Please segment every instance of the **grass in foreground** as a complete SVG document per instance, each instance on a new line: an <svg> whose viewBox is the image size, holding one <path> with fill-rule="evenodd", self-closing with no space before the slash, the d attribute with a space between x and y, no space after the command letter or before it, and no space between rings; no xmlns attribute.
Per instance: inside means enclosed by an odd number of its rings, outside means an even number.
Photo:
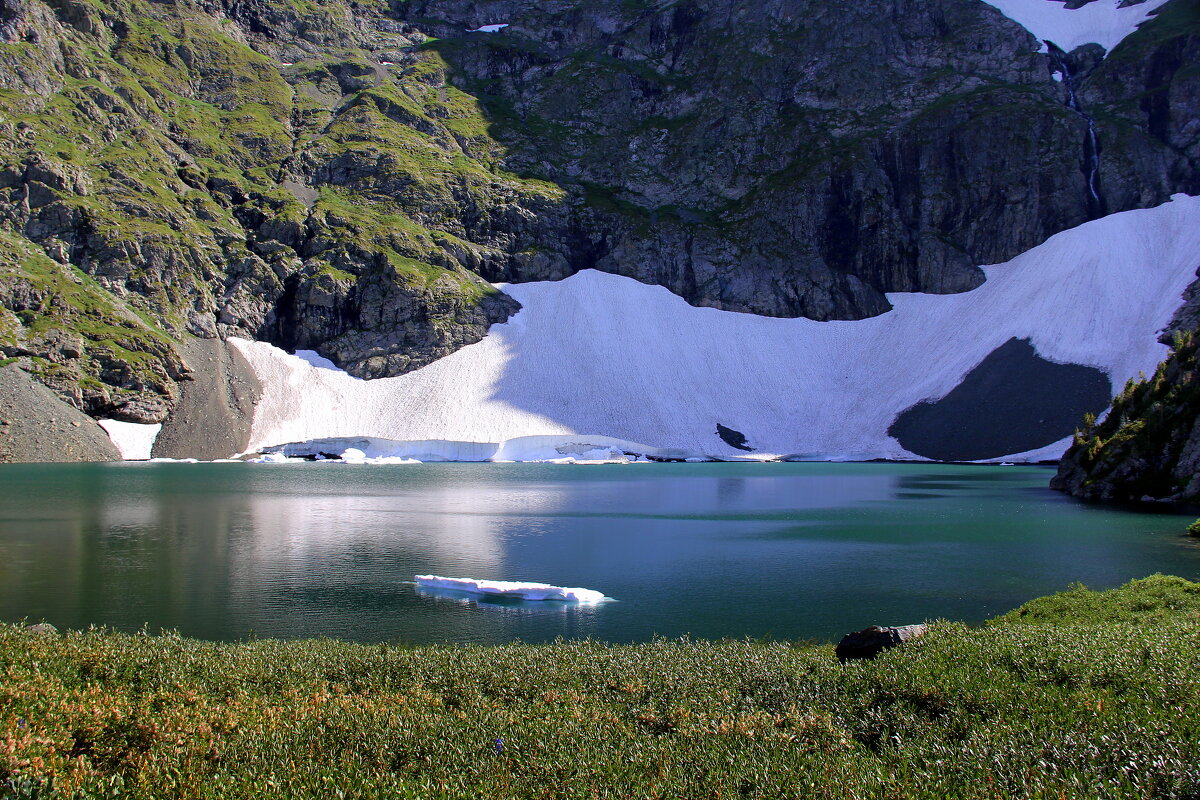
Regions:
<svg viewBox="0 0 1200 800"><path fill-rule="evenodd" d="M626 647L580 641L534 646L400 648L324 641L211 644L172 636L132 636L100 631L38 636L11 625L0 630L0 797L770 798L991 798L1198 797L1200 781L1200 584L1158 575L1103 594L1079 588L1031 604L978 629L942 621L924 639L870 662L839 666L830 647L741 642L663 641Z"/></svg>

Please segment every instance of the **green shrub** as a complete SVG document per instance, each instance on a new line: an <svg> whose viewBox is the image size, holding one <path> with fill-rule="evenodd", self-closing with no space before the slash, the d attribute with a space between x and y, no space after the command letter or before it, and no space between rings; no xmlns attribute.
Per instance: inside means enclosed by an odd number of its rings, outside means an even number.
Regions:
<svg viewBox="0 0 1200 800"><path fill-rule="evenodd" d="M17 626L0 626L0 797L88 797L755 798L1091 798L1196 796L1200 780L1200 637L1196 623L1196 584L1159 575L1104 594L1077 587L975 630L951 621L936 623L924 638L870 661L839 666L830 646L740 641L661 640L629 646L570 640L544 645L402 647L328 641L215 643L95 630L38 636Z"/></svg>

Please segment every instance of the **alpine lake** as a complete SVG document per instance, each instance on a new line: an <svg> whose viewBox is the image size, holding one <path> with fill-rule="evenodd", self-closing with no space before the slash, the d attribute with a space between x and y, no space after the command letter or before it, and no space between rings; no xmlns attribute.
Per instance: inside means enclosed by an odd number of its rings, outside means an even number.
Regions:
<svg viewBox="0 0 1200 800"><path fill-rule="evenodd" d="M975 623L1076 582L1103 589L1157 572L1200 579L1200 541L1183 532L1194 517L1088 506L1048 489L1049 467L874 463L726 463L599 465L458 463L401 465L181 463L0 465L0 621L49 622L61 628L165 629L204 639L331 637L365 642L456 643L542 642L561 637L623 642L669 637L829 640L871 624L897 625L944 617ZM412 579L424 575L529 581L600 590L615 600L595 605L501 600L417 588Z"/></svg>

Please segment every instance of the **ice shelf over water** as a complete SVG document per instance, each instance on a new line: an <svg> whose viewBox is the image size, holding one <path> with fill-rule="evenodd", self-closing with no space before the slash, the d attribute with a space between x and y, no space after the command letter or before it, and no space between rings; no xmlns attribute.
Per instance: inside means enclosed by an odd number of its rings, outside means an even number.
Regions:
<svg viewBox="0 0 1200 800"><path fill-rule="evenodd" d="M1084 44L1098 43L1108 52L1133 31L1167 0L1145 0L1141 4L1121 6L1121 0L1094 0L1076 9L1070 9L1058 0L984 0L1009 18L1023 26L1042 42L1050 41L1067 53Z"/></svg>
<svg viewBox="0 0 1200 800"><path fill-rule="evenodd" d="M494 443L440 440L398 441L375 437L329 437L265 447L259 462L283 462L301 460L335 460L347 463L395 464L399 463L508 461L521 462L588 463L630 463L644 461L665 461L712 460L703 454L689 450L654 447L604 436L576 435L527 436Z"/></svg>
<svg viewBox="0 0 1200 800"><path fill-rule="evenodd" d="M417 587L457 591L496 597L535 601L564 601L585 604L593 604L609 599L601 592L583 588L560 587L548 584L531 582L493 581L468 578L453 578L431 575L415 575Z"/></svg>
<svg viewBox="0 0 1200 800"><path fill-rule="evenodd" d="M563 280L503 286L524 307L506 323L492 326L485 339L404 376L366 381L311 363L264 343L234 340L264 385L252 427L250 449L336 437L391 440L383 446L344 444L371 456L439 460L541 460L581 456L588 451L673 448L680 453L730 458L796 454L812 459L914 458L886 432L897 414L922 400L942 398L991 352L1012 338L1029 339L1042 359L1095 366L1107 372L1117 389L1129 378L1152 371L1168 352L1156 337L1169 322L1200 261L1200 199L1181 195L1154 209L1121 212L1061 233L1005 264L983 267L988 279L975 290L955 295L889 294L893 311L855 322L781 319L695 307L665 289L590 269ZM1070 441L1066 438L1037 450L995 457L1010 461L1056 458ZM718 423L741 433L752 452L731 447L716 434ZM558 449L570 444L590 446L578 455Z"/></svg>

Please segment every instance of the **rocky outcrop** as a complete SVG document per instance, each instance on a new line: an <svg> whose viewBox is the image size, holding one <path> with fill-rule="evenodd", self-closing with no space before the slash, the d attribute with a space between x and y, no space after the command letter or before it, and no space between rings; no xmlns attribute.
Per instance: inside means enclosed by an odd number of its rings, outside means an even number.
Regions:
<svg viewBox="0 0 1200 800"><path fill-rule="evenodd" d="M91 415L160 423L173 411L188 376L178 344L184 337L221 338L234 334L319 350L365 378L411 370L478 339L518 307L478 277L477 266L497 253L458 236L463 207L478 207L477 219L508 215L525 220L554 190L504 173L474 102L446 85L438 56L415 50L425 36L387 16L269 4L213 4L194 14L176 7L121 0L102 4L4 0L0 79L0 192L0 357L16 357L65 400Z"/></svg>
<svg viewBox="0 0 1200 800"><path fill-rule="evenodd" d="M907 643L923 636L928 630L928 624L914 624L905 626L891 627L871 626L860 631L846 634L835 647L835 654L841 663L849 660L874 659L882 652Z"/></svg>
<svg viewBox="0 0 1200 800"><path fill-rule="evenodd" d="M1200 502L1200 365L1196 361L1200 342L1194 333L1182 331L1175 333L1173 352L1151 377L1129 383L1115 399L1106 417L1099 422L1089 414L1069 450L1064 454L1051 487L1086 500L1117 502L1161 501L1191 503Z"/></svg>

